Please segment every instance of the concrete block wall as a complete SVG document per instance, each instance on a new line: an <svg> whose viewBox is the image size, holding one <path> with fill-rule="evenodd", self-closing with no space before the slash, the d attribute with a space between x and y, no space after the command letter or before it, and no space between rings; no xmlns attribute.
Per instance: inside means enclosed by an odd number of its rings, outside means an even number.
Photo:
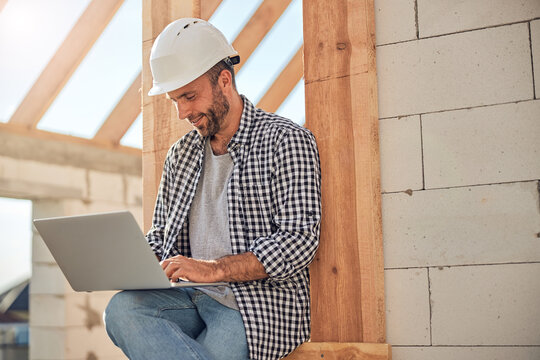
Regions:
<svg viewBox="0 0 540 360"><path fill-rule="evenodd" d="M393 360L507 359L526 360L540 359L540 281L540 98L540 0L507 1L503 0L448 1L444 0L375 0L379 106L387 326L387 342L393 345Z"/></svg>
<svg viewBox="0 0 540 360"><path fill-rule="evenodd" d="M77 293L72 290L37 232L34 232L33 259L33 269L31 291L30 323L31 329L30 358L35 360L56 359L126 359L122 353L108 338L103 325L102 314L113 292ZM74 215L130 209L142 228L142 181L140 177L129 175L91 170L85 170L84 192L87 196L80 198L50 199L36 199L33 203L33 217Z"/></svg>
<svg viewBox="0 0 540 360"><path fill-rule="evenodd" d="M32 244L32 277L30 291L30 360L66 359L126 359L121 351L115 347L108 338L103 325L102 314L113 292L77 293L72 290L51 254L35 229ZM142 228L142 177L122 171L116 172L104 171L69 165L52 164L43 161L17 158L0 153L0 196L11 196L33 200L33 218L73 215L120 210L130 210Z"/></svg>

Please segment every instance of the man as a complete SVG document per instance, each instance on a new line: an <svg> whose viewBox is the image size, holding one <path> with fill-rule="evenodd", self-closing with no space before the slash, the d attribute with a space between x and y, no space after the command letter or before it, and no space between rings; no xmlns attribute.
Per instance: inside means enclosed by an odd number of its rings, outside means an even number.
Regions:
<svg viewBox="0 0 540 360"><path fill-rule="evenodd" d="M310 132L286 119L257 109L236 90L233 65L239 61L238 54L215 27L201 19L185 18L169 24L158 37L153 45L150 60L154 83L149 95L165 94L175 105L179 119L187 119L195 129L184 136L171 147L167 155L155 207L152 227L146 237L171 281L182 279L197 282L227 282L229 286L145 291L124 291L114 296L105 312L106 327L110 337L131 359L277 359L283 357L309 338L310 322L308 266L313 259L318 245L321 214L320 201L320 168L316 142Z"/></svg>

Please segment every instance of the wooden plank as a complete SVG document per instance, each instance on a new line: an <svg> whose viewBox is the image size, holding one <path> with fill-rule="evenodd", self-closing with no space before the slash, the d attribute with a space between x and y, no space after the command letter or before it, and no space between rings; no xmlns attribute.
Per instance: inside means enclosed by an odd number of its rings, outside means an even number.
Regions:
<svg viewBox="0 0 540 360"><path fill-rule="evenodd" d="M215 11L219 6L221 4L222 0L202 0L201 3L201 18L205 20L209 20Z"/></svg>
<svg viewBox="0 0 540 360"><path fill-rule="evenodd" d="M84 138L36 129L29 129L23 126L15 125L7 123L0 123L0 132L4 132L16 134L38 139L55 141L61 143L66 143L67 145L76 144L87 145L106 150L141 156L141 149L119 145L115 145L107 142L101 142Z"/></svg>
<svg viewBox="0 0 540 360"><path fill-rule="evenodd" d="M276 112L279 107L298 83L303 75L303 47L301 46L294 56L282 71L268 90L258 103L256 106L270 112Z"/></svg>
<svg viewBox="0 0 540 360"><path fill-rule="evenodd" d="M93 45L123 2L123 0L93 0L87 8L36 81L10 119L11 123L34 128L37 124Z"/></svg>
<svg viewBox="0 0 540 360"><path fill-rule="evenodd" d="M306 125L316 136L321 157L323 214L320 247L311 269L312 305L312 341L362 342L385 343L384 281L378 131L377 90L375 60L374 9L372 0L351 1L341 0L329 3L325 0L303 1L304 31L304 69L306 104Z"/></svg>
<svg viewBox="0 0 540 360"><path fill-rule="evenodd" d="M152 3L152 0L143 0L143 14L148 13L151 11L157 16L153 19L149 16L143 18L143 43L150 42L152 43L166 25L171 22L182 17L191 16L198 17L207 20L211 17L223 0L183 0L179 1L169 0L163 0L163 6L157 7ZM161 17L157 12L162 11ZM158 31L155 29L161 29Z"/></svg>
<svg viewBox="0 0 540 360"><path fill-rule="evenodd" d="M92 142L68 141L35 136L28 132L18 133L14 131L5 131L0 128L0 156L33 161L44 163L75 167L83 167L88 169L106 172L116 172L140 177L142 173L141 150L137 149L131 153L115 149L105 148Z"/></svg>
<svg viewBox="0 0 540 360"><path fill-rule="evenodd" d="M190 17L194 15L193 11L202 11L199 0L185 1L165 0L143 0L143 68L142 72L143 112L143 230L146 231L150 228L155 201L164 161L168 148L177 140L191 129L190 125L177 119L175 110L171 103L164 95L151 97L147 95L152 85L152 77L149 63L150 53L153 41L165 27L172 21L182 17Z"/></svg>
<svg viewBox="0 0 540 360"><path fill-rule="evenodd" d="M0 13L1 13L4 7L8 0L0 0Z"/></svg>
<svg viewBox="0 0 540 360"><path fill-rule="evenodd" d="M125 93L114 109L100 128L94 137L94 140L109 142L113 144L119 144L122 138L141 112L141 93L140 93L142 78L140 72L139 74Z"/></svg>
<svg viewBox="0 0 540 360"><path fill-rule="evenodd" d="M265 0L258 8L245 26L233 42L233 46L240 56L241 62L235 66L235 71L239 72L242 67L265 36L282 14L291 2L291 0Z"/></svg>
<svg viewBox="0 0 540 360"><path fill-rule="evenodd" d="M387 344L365 343L324 343L308 342L303 344L292 353L283 359L292 360L311 360L315 359L334 360L350 359L361 360L391 360L391 347Z"/></svg>

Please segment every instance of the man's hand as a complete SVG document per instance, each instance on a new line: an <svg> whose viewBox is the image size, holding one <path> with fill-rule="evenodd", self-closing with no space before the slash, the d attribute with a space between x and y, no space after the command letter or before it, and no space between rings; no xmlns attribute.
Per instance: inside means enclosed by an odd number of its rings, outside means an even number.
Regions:
<svg viewBox="0 0 540 360"><path fill-rule="evenodd" d="M181 255L179 255L169 258L161 262L161 265L167 276L171 281L176 281L179 279L195 282L216 282L221 281L218 272L216 261L209 261L192 259Z"/></svg>
<svg viewBox="0 0 540 360"><path fill-rule="evenodd" d="M215 260L198 260L179 255L173 257L162 261L161 265L169 279L173 281L180 279L195 282L238 282L262 279L268 277L262 265L253 253L247 252L242 254L228 256Z"/></svg>

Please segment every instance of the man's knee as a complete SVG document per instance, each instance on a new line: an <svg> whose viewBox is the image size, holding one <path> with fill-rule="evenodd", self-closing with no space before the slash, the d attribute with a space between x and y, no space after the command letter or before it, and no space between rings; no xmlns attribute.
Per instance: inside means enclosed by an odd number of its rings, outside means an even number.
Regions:
<svg viewBox="0 0 540 360"><path fill-rule="evenodd" d="M134 305L134 301L133 297L137 296L130 291L123 291L117 293L112 297L107 306L103 314L103 319L106 329L110 331L110 327L121 322L123 318L125 319L129 312L133 311Z"/></svg>

